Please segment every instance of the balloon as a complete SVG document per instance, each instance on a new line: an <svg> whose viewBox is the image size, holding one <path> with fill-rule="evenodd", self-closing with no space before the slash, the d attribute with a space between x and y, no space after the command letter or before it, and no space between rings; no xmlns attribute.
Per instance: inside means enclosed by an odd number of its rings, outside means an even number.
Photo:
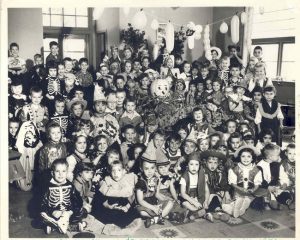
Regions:
<svg viewBox="0 0 300 240"><path fill-rule="evenodd" d="M259 12L262 16L264 13L264 7L259 7Z"/></svg>
<svg viewBox="0 0 300 240"><path fill-rule="evenodd" d="M153 49L153 59L156 60L159 54L159 50L160 48L158 44L154 44Z"/></svg>
<svg viewBox="0 0 300 240"><path fill-rule="evenodd" d="M188 43L188 45L189 49L193 49L194 47L194 35L190 36L187 37Z"/></svg>
<svg viewBox="0 0 300 240"><path fill-rule="evenodd" d="M201 33L203 29L204 28L200 25L196 25L195 27L195 31L198 33Z"/></svg>
<svg viewBox="0 0 300 240"><path fill-rule="evenodd" d="M246 23L247 17L246 12L242 12L241 15L241 23L244 25Z"/></svg>
<svg viewBox="0 0 300 240"><path fill-rule="evenodd" d="M99 20L97 19L101 18L102 15L104 11L104 8L94 8L93 13L93 20Z"/></svg>
<svg viewBox="0 0 300 240"><path fill-rule="evenodd" d="M224 34L227 33L228 29L228 26L226 22L223 22L220 26L220 32Z"/></svg>
<svg viewBox="0 0 300 240"><path fill-rule="evenodd" d="M169 53L173 50L174 46L174 27L172 23L170 22L168 22L166 28L166 38L165 36L166 44L166 49L167 49Z"/></svg>
<svg viewBox="0 0 300 240"><path fill-rule="evenodd" d="M159 25L158 21L155 19L153 19L151 23L151 27L153 30L157 30L159 26Z"/></svg>
<svg viewBox="0 0 300 240"><path fill-rule="evenodd" d="M233 43L236 44L239 42L239 19L237 15L234 15L231 20L231 38Z"/></svg>
<svg viewBox="0 0 300 240"><path fill-rule="evenodd" d="M187 24L187 28L193 30L195 30L195 26L194 22L190 22Z"/></svg>
<svg viewBox="0 0 300 240"><path fill-rule="evenodd" d="M133 16L132 21L132 26L137 29L142 29L146 26L147 22L147 18L144 11L142 10L139 11Z"/></svg>
<svg viewBox="0 0 300 240"><path fill-rule="evenodd" d="M194 36L195 40L200 40L201 38L201 33L197 32L195 32Z"/></svg>
<svg viewBox="0 0 300 240"><path fill-rule="evenodd" d="M130 8L128 7L124 7L123 10L124 15L127 16L128 16L129 12L130 12Z"/></svg>
<svg viewBox="0 0 300 240"><path fill-rule="evenodd" d="M204 31L204 33L209 33L209 25L206 25Z"/></svg>

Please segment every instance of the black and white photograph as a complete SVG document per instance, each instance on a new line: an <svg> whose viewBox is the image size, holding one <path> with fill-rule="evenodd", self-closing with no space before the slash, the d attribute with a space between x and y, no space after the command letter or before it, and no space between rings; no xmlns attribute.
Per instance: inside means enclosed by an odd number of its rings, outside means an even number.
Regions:
<svg viewBox="0 0 300 240"><path fill-rule="evenodd" d="M194 5L156 3L152 6L145 2L118 6L96 3L90 5L82 3L53 4L49 1L42 5L3 5L1 12L1 99L5 98L5 102L1 102L1 140L1 154L5 151L1 167L1 180L8 190L0 196L6 200L8 236L2 238L121 238L128 239L153 238L296 238L296 179L296 105L297 47L296 42L298 5L292 1L261 1L253 6L249 1L235 5L201 5L201 1L194 1Z"/></svg>

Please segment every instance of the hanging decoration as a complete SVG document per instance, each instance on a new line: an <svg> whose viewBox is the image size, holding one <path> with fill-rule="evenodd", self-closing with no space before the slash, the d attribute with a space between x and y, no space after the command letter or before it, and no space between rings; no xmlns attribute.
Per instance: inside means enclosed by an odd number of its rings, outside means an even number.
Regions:
<svg viewBox="0 0 300 240"><path fill-rule="evenodd" d="M196 25L195 28L195 32L197 33L201 33L203 29L201 25Z"/></svg>
<svg viewBox="0 0 300 240"><path fill-rule="evenodd" d="M239 42L239 17L236 15L234 15L231 20L231 38L233 43L236 44Z"/></svg>
<svg viewBox="0 0 300 240"><path fill-rule="evenodd" d="M159 50L160 48L158 44L156 42L153 47L153 60L156 60L159 54Z"/></svg>
<svg viewBox="0 0 300 240"><path fill-rule="evenodd" d="M174 28L173 24L169 21L167 24L166 29L166 38L165 36L166 44L166 48L169 53L173 50L174 46Z"/></svg>
<svg viewBox="0 0 300 240"><path fill-rule="evenodd" d="M159 26L159 25L158 21L155 19L153 19L151 23L151 27L153 30L157 30Z"/></svg>
<svg viewBox="0 0 300 240"><path fill-rule="evenodd" d="M220 26L220 31L222 34L226 34L228 31L228 26L226 22L222 22L222 24Z"/></svg>
<svg viewBox="0 0 300 240"><path fill-rule="evenodd" d="M132 26L137 29L144 29L145 25L146 27L147 22L147 18L144 11L142 10L144 9L140 9L140 11L139 11L133 16L132 21Z"/></svg>
<svg viewBox="0 0 300 240"><path fill-rule="evenodd" d="M245 22L246 24L247 18L246 12L242 12L241 15L241 22L244 26Z"/></svg>
<svg viewBox="0 0 300 240"><path fill-rule="evenodd" d="M194 39L196 40L200 40L201 38L201 33L200 33L196 31L194 34Z"/></svg>
<svg viewBox="0 0 300 240"><path fill-rule="evenodd" d="M124 7L123 10L124 15L127 17L130 11L130 8L128 7Z"/></svg>
<svg viewBox="0 0 300 240"><path fill-rule="evenodd" d="M104 11L104 8L94 8L93 11L93 20L97 20L100 19Z"/></svg>
<svg viewBox="0 0 300 240"><path fill-rule="evenodd" d="M188 47L189 49L193 49L194 47L194 39L195 41L194 35L189 36L187 37L188 43Z"/></svg>
<svg viewBox="0 0 300 240"><path fill-rule="evenodd" d="M211 60L212 60L212 58L210 48L210 40L209 38L210 34L209 29L210 31L209 26L208 24L207 24L204 29L204 36L203 38L205 39L203 39L205 54L206 59Z"/></svg>

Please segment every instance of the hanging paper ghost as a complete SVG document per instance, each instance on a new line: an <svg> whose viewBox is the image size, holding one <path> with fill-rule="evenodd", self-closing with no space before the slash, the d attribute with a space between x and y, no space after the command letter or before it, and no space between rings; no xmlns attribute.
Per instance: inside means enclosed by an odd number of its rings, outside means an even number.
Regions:
<svg viewBox="0 0 300 240"><path fill-rule="evenodd" d="M231 22L231 38L233 43L236 44L239 42L239 17L236 15L232 17Z"/></svg>
<svg viewBox="0 0 300 240"><path fill-rule="evenodd" d="M160 48L158 44L156 42L153 47L153 60L156 60L159 54L159 50Z"/></svg>
<svg viewBox="0 0 300 240"><path fill-rule="evenodd" d="M190 36L187 37L188 43L188 45L189 49L193 49L194 47L194 35Z"/></svg>
<svg viewBox="0 0 300 240"><path fill-rule="evenodd" d="M147 22L147 18L144 11L143 10L142 8L141 10L136 13L133 17L132 22L132 26L137 29L142 29L146 26Z"/></svg>
<svg viewBox="0 0 300 240"><path fill-rule="evenodd" d="M195 28L195 32L200 33L201 33L203 29L201 25L196 25Z"/></svg>
<svg viewBox="0 0 300 240"><path fill-rule="evenodd" d="M167 24L166 29L166 38L165 36L166 44L166 48L169 53L173 50L174 46L174 28L173 24L169 21Z"/></svg>

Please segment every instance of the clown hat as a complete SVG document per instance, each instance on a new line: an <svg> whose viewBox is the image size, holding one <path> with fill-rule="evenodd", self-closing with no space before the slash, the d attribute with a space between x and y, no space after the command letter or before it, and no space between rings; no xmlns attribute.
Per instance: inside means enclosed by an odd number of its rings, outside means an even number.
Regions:
<svg viewBox="0 0 300 240"><path fill-rule="evenodd" d="M103 93L99 93L97 91L94 95L94 100L92 101L96 102L97 101L106 102L107 100L104 94Z"/></svg>
<svg viewBox="0 0 300 240"><path fill-rule="evenodd" d="M222 53L221 49L215 46L214 46L210 48L211 53L212 51L216 51L218 55L217 59L220 59L222 55Z"/></svg>
<svg viewBox="0 0 300 240"><path fill-rule="evenodd" d="M165 154L159 147L156 151L157 165L158 166L165 166L170 164L170 161Z"/></svg>
<svg viewBox="0 0 300 240"><path fill-rule="evenodd" d="M153 141L150 141L144 153L142 154L141 159L143 161L144 161L151 163L155 163L155 165L157 161L156 150L157 150L154 145Z"/></svg>

